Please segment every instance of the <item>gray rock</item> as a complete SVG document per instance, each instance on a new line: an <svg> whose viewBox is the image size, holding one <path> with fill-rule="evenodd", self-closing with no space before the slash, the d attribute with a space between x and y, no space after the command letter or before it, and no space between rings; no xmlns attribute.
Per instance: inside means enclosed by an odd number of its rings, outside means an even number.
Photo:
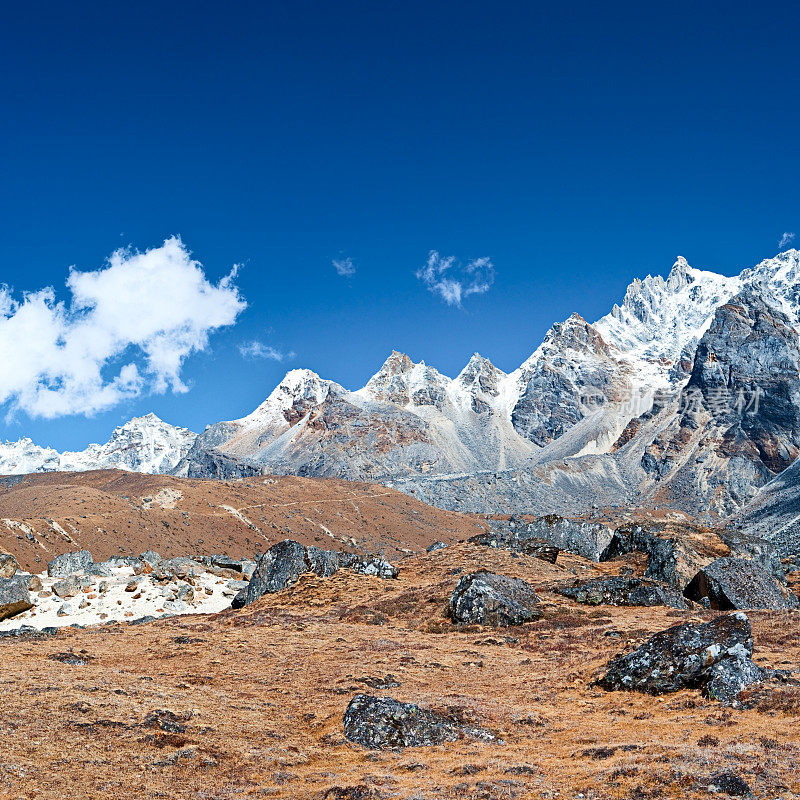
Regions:
<svg viewBox="0 0 800 800"><path fill-rule="evenodd" d="M751 795L751 788L737 773L729 771L722 771L712 774L708 779L708 791L715 793L721 793L730 796L737 796L742 797Z"/></svg>
<svg viewBox="0 0 800 800"><path fill-rule="evenodd" d="M106 560L103 564L112 567L110 568L126 567L130 567L132 568L138 566L141 562L143 558L136 556L131 556L113 555Z"/></svg>
<svg viewBox="0 0 800 800"><path fill-rule="evenodd" d="M88 566L85 570L85 574L100 577L111 577L113 574L113 567L108 563L96 563Z"/></svg>
<svg viewBox="0 0 800 800"><path fill-rule="evenodd" d="M212 565L222 569L226 569L238 572L242 572L243 565L242 561L236 560L226 555L212 555L210 560Z"/></svg>
<svg viewBox="0 0 800 800"><path fill-rule="evenodd" d="M408 747L432 746L455 741L466 736L490 741L494 737L486 731L466 726L448 716L422 708L414 704L401 702L389 697L381 697L359 694L350 701L343 718L345 736L348 740L372 749L396 749Z"/></svg>
<svg viewBox="0 0 800 800"><path fill-rule="evenodd" d="M138 560L146 563L153 567L157 566L161 561L161 557L158 553L154 551L149 550L140 554Z"/></svg>
<svg viewBox="0 0 800 800"><path fill-rule="evenodd" d="M39 575L32 574L26 576L28 580L28 587L31 592L37 592L42 591L43 587L42 581Z"/></svg>
<svg viewBox="0 0 800 800"><path fill-rule="evenodd" d="M737 695L745 686L762 681L768 676L767 671L756 666L751 659L753 643L749 620L744 613L722 616L708 623L686 623L672 627L653 636L633 652L615 657L609 662L607 672L597 681L598 685L608 690L632 690L656 695L674 692L684 689L703 689L706 695L727 705L738 705Z"/></svg>
<svg viewBox="0 0 800 800"><path fill-rule="evenodd" d="M20 575L15 575L9 578L0 578L0 621L7 619L28 610L33 607L28 586L28 576Z"/></svg>
<svg viewBox="0 0 800 800"><path fill-rule="evenodd" d="M779 581L785 583L785 570L781 560L781 556L775 546L770 542L764 539L745 535L741 533L727 532L722 535L723 541L729 546L731 558L739 558L753 561Z"/></svg>
<svg viewBox="0 0 800 800"><path fill-rule="evenodd" d="M378 556L365 556L353 553L346 552L339 554L340 567L349 569L358 574L375 576L386 579L396 579L399 573L398 569L385 559Z"/></svg>
<svg viewBox="0 0 800 800"><path fill-rule="evenodd" d="M439 541L434 542L426 548L426 553L431 553L449 547L446 543Z"/></svg>
<svg viewBox="0 0 800 800"><path fill-rule="evenodd" d="M247 586L238 593L232 603L232 608L240 608L253 602L264 594L278 592L296 583L302 574L313 573L325 577L332 575L340 568L344 567L364 575L374 575L384 578L392 578L398 575L397 569L384 559L377 557L323 550L312 546L307 548L297 542L290 540L285 540L271 547L259 560Z"/></svg>
<svg viewBox="0 0 800 800"><path fill-rule="evenodd" d="M7 579L13 577L19 569L19 565L16 558L12 554L2 553L0 556L0 578Z"/></svg>
<svg viewBox="0 0 800 800"><path fill-rule="evenodd" d="M457 623L502 626L517 625L537 619L542 616L542 610L538 607L539 599L529 584L523 580L487 572L480 572L463 576L459 581L449 601L449 612L451 620Z"/></svg>
<svg viewBox="0 0 800 800"><path fill-rule="evenodd" d="M71 598L76 596L85 588L89 588L92 584L92 579L87 576L70 575L53 583L52 590L59 598Z"/></svg>
<svg viewBox="0 0 800 800"><path fill-rule="evenodd" d="M189 603L193 601L195 596L194 590L192 586L188 584L182 584L177 591L177 600L185 603Z"/></svg>
<svg viewBox="0 0 800 800"><path fill-rule="evenodd" d="M700 568L711 562L710 558L702 556L678 537L667 535L661 527L657 526L646 527L634 525L617 529L610 544L602 556L601 561L607 561L632 552L639 552L647 555L648 563L644 578L663 583L682 591Z"/></svg>
<svg viewBox="0 0 800 800"><path fill-rule="evenodd" d="M176 557L170 559L161 561L156 571L163 571L171 575L182 579L199 576L206 572L204 565L193 559L186 557Z"/></svg>
<svg viewBox="0 0 800 800"><path fill-rule="evenodd" d="M302 574L312 571L305 546L291 540L285 540L271 547L258 561L256 569L243 594L241 605L238 594L234 600L233 607L237 608L251 603L265 594L278 592L297 582Z"/></svg>
<svg viewBox="0 0 800 800"><path fill-rule="evenodd" d="M85 572L86 568L93 563L92 554L87 550L71 552L60 555L50 561L47 568L47 572L50 577L64 577L74 573Z"/></svg>
<svg viewBox="0 0 800 800"><path fill-rule="evenodd" d="M514 515L506 524L516 540L537 539L545 541L561 550L565 550L596 562L600 562L614 535L614 530L597 523L571 520L554 514L538 518L529 524ZM503 524L499 522L490 520L489 525L495 530Z"/></svg>
<svg viewBox="0 0 800 800"><path fill-rule="evenodd" d="M254 573L256 568L256 560L243 559L241 563L242 563L242 572L243 578L249 581Z"/></svg>
<svg viewBox="0 0 800 800"><path fill-rule="evenodd" d="M468 541L473 544L500 549L504 549L530 556L552 563L556 563L559 549L548 542L528 535L524 532L519 534L515 531L494 530L471 537Z"/></svg>
<svg viewBox="0 0 800 800"><path fill-rule="evenodd" d="M796 609L800 604L797 598L771 574L765 570L755 561L724 557L716 560L699 571L686 588L685 595L689 598L715 609L723 610L742 609Z"/></svg>
<svg viewBox="0 0 800 800"><path fill-rule="evenodd" d="M321 549L314 546L309 546L306 550L307 560L311 571L320 576L324 577L328 577L336 573L342 564L341 554L335 551Z"/></svg>
<svg viewBox="0 0 800 800"><path fill-rule="evenodd" d="M647 579L614 576L607 578L603 578L586 581L576 581L574 585L557 587L555 591L578 602L591 605L634 606L665 606L683 610L688 606L681 593L665 584Z"/></svg>

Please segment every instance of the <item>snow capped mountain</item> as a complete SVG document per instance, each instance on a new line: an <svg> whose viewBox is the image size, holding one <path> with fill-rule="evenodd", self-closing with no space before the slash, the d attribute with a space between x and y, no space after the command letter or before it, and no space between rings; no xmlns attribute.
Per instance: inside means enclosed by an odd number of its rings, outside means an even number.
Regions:
<svg viewBox="0 0 800 800"><path fill-rule="evenodd" d="M678 257L666 280L660 276L648 276L643 280L636 279L628 286L622 305L615 305L610 313L596 322L594 326L607 341L634 358L662 366L667 362L675 362L686 346L699 340L709 325L715 309L739 291L742 285L741 277L728 277L690 267L683 257ZM657 374L665 375L662 368Z"/></svg>
<svg viewBox="0 0 800 800"><path fill-rule="evenodd" d="M551 511L599 502L662 502L728 514L794 459L800 447L800 353L796 347L800 325L800 251L790 249L731 278L695 268L679 257L666 278L649 276L631 282L620 305L592 325L576 313L551 327L541 344L519 368L507 374L476 353L454 379L395 350L362 388L352 391L307 369L292 370L250 415L209 426L200 436L167 425L151 415L119 427L106 445L92 445L80 453L60 453L25 440L0 446L0 464L6 472L117 467L200 477L240 477L263 471L393 483L445 507L479 511ZM763 392L764 409L760 415L718 408L720 392L730 400L733 393ZM693 393L700 392L699 409L686 408Z"/></svg>
<svg viewBox="0 0 800 800"><path fill-rule="evenodd" d="M21 474L33 472L68 471L82 471L94 469L120 469L149 473L165 473L170 471L189 450L196 436L191 430L170 425L151 413L131 420L114 430L108 442L104 444L90 444L84 451L60 453L52 448L36 446L28 437L0 445L0 474Z"/></svg>

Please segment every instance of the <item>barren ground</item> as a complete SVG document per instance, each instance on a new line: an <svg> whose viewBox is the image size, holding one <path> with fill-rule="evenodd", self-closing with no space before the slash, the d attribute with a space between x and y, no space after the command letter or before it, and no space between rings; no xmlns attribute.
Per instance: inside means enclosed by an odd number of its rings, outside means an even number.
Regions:
<svg viewBox="0 0 800 800"><path fill-rule="evenodd" d="M750 783L757 798L787 798L800 794L800 695L788 688L777 693L759 710L733 712L690 691L659 698L630 693L605 693L589 684L609 656L672 624L699 615L665 609L590 608L572 604L547 590L555 581L620 569L621 561L597 566L562 553L558 566L464 543L437 552L399 559L400 579L388 582L343 571L328 579L307 575L294 587L238 612L176 618L143 625L64 630L48 640L0 640L3 696L2 796L32 798L228 798L251 797L300 798L680 798L709 797L702 782L717 769L735 769ZM352 695L364 691L454 711L496 732L503 743L461 741L437 747L376 752L344 740L341 717ZM444 603L458 578L455 573L484 567L532 581L547 607L544 620L507 629L456 629L443 618ZM758 663L799 669L797 613L752 613ZM152 713L167 710L176 718L160 727Z"/></svg>

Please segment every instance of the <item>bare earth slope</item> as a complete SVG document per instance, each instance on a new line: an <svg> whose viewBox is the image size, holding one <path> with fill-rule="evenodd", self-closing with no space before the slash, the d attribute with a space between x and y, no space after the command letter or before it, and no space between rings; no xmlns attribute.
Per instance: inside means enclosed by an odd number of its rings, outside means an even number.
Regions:
<svg viewBox="0 0 800 800"><path fill-rule="evenodd" d="M97 561L116 554L137 554L149 548L167 556L225 552L235 558L249 557L286 538L323 547L381 553L392 559L401 551L421 550L438 539L449 543L478 533L482 528L469 517L432 508L397 491L374 485L347 481L264 476L234 481L192 480L111 470L76 473L50 473L0 479L0 551L14 553L23 567L38 572L54 556L67 551L89 549Z"/></svg>
<svg viewBox="0 0 800 800"><path fill-rule="evenodd" d="M616 652L629 649L654 632L688 618L713 617L659 608L589 608L573 604L548 590L557 580L618 569L621 563L594 565L562 554L557 565L463 543L440 551L399 559L400 578L388 581L340 572L329 579L306 575L297 585L244 609L206 617L179 617L147 624L60 631L54 638L0 640L1 678L7 699L0 712L4 740L2 796L34 798L242 798L582 798L604 800L708 797L708 776L720 770L737 770L759 798L798 797L800 691L788 686L757 710L732 712L690 690L662 697L622 692L607 693L589 685L599 668ZM370 751L343 738L342 715L350 699L363 691L453 712L495 733L503 741L483 742L466 739L439 746L392 751ZM539 622L508 629L455 628L443 618L444 604L460 573L483 567L531 581L542 598L545 615ZM757 662L798 669L797 613L752 613Z"/></svg>

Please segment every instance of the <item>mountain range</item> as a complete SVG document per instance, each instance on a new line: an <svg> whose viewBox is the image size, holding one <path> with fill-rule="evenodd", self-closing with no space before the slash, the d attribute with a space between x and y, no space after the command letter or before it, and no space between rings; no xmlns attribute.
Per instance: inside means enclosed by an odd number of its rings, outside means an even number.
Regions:
<svg viewBox="0 0 800 800"><path fill-rule="evenodd" d="M148 415L117 428L108 443L70 454L35 446L28 438L0 446L0 474L114 467L197 478L234 477L264 472L372 481L390 485L442 508L485 513L581 513L593 507L628 505L667 506L713 520L740 513L796 460L800 443L800 251L789 250L731 277L693 268L679 257L668 274L632 281L621 304L592 325L576 314L553 326L520 368L506 374L476 352L455 379L395 351L363 388L351 391L306 369L291 370L260 406L243 418L214 424L198 435Z"/></svg>

